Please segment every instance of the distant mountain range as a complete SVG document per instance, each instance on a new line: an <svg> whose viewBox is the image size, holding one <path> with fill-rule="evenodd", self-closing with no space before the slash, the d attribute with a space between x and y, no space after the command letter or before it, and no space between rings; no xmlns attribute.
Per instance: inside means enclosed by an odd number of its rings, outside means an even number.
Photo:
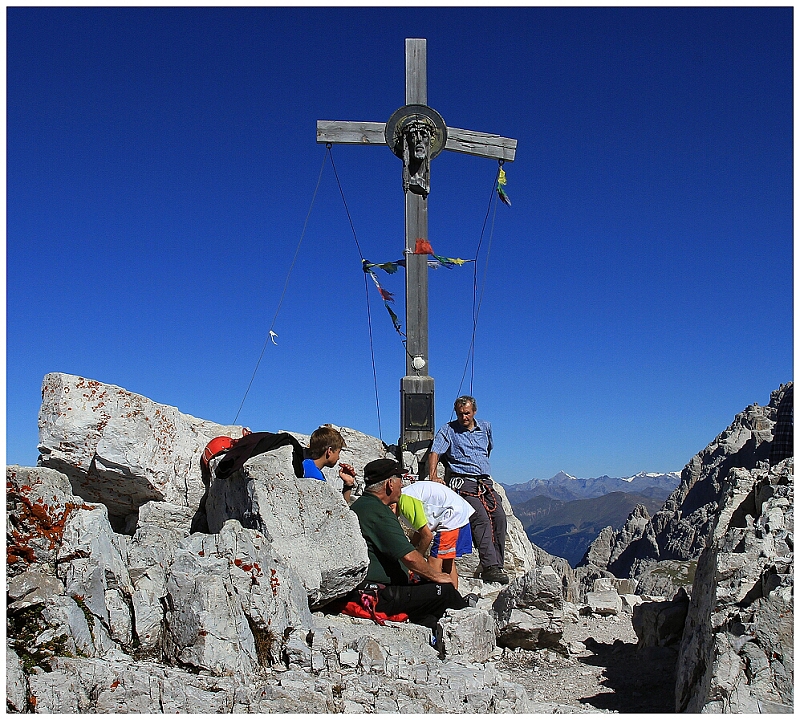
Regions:
<svg viewBox="0 0 800 720"><path fill-rule="evenodd" d="M549 479L545 480L535 478L525 483L503 485L509 500L516 510L516 506L536 496L542 496L567 501L599 497L614 492L631 493L641 495L648 498L665 500L680 483L680 472L658 473L650 473L642 472L627 478L610 477L606 475L594 478L576 478L562 471Z"/></svg>
<svg viewBox="0 0 800 720"><path fill-rule="evenodd" d="M617 529L623 525L630 513L637 504L645 505L650 515L660 510L664 503L664 499L656 499L633 493L613 492L599 497L565 501L540 495L513 506L514 514L522 523L531 542L553 555L565 558L574 568L582 558L588 548L604 527L610 526Z"/></svg>
<svg viewBox="0 0 800 720"><path fill-rule="evenodd" d="M605 526L617 529L622 526L630 513L637 504L644 505L651 515L660 509L666 499L680 483L680 473L640 473L628 478L613 478L606 475L596 478L580 479L560 472L549 480L533 479L525 483L503 486L514 510L514 514L522 523L530 540L549 553L567 559L573 567L579 562L590 545Z"/></svg>

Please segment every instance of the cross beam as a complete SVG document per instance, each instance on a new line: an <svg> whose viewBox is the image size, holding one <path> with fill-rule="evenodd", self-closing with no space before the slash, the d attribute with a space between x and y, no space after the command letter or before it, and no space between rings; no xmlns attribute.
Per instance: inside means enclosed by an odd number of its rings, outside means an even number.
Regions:
<svg viewBox="0 0 800 720"><path fill-rule="evenodd" d="M406 374L401 380L401 421L400 448L405 449L417 442L431 441L435 432L434 415L434 381L430 374L428 359L428 290L427 255L414 255L417 238L428 240L428 215L429 163L439 151L446 150L511 162L515 157L517 140L496 135L446 126L440 115L427 105L426 39L406 38L405 43L406 77L405 85L406 103L386 123L317 120L317 143L388 145L397 142L398 132L405 138L391 149L404 161L406 292ZM414 161L409 148L415 119L429 128L427 156L422 162L426 172L409 178L409 168Z"/></svg>
<svg viewBox="0 0 800 720"><path fill-rule="evenodd" d="M446 150L506 161L513 161L515 156L517 140L491 134L455 128L447 126ZM364 145L386 145L385 133L386 123L374 122L353 122L318 120L317 125L317 143L357 144Z"/></svg>

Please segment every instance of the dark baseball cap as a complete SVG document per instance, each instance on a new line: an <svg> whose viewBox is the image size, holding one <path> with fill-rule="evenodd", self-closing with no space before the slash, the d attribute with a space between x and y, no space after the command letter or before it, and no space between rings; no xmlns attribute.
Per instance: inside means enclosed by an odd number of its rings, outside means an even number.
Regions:
<svg viewBox="0 0 800 720"><path fill-rule="evenodd" d="M365 466L364 471L364 479L365 485L370 485L384 481L391 477L396 476L402 477L406 470L397 462L387 458L372 461Z"/></svg>

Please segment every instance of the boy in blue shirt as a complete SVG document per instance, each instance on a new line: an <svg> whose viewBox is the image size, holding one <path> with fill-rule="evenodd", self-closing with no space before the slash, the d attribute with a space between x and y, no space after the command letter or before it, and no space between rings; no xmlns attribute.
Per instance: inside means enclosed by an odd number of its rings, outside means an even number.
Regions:
<svg viewBox="0 0 800 720"><path fill-rule="evenodd" d="M350 465L339 461L341 451L346 445L341 433L330 425L326 424L320 427L312 433L309 443L309 457L303 461L304 477L327 481L322 472L323 467L332 468L339 462L339 466L339 476L343 483L342 492L345 501L349 503L351 491L355 483L355 469Z"/></svg>

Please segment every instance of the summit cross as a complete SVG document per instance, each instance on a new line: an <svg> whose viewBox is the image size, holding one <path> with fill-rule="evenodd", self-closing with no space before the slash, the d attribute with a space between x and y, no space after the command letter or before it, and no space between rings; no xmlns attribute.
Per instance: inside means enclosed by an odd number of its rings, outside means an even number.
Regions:
<svg viewBox="0 0 800 720"><path fill-rule="evenodd" d="M399 449L414 451L428 445L434 435L434 381L430 373L428 359L428 254L415 254L417 239L428 241L428 195L430 191L430 161L443 150L447 150L496 159L501 162L514 161L517 140L480 132L448 127L439 113L427 105L426 38L405 38L405 105L397 110L386 123L317 120L317 143L388 145L394 154L403 159L403 186L405 197L406 325L406 374L401 380L401 427Z"/></svg>

